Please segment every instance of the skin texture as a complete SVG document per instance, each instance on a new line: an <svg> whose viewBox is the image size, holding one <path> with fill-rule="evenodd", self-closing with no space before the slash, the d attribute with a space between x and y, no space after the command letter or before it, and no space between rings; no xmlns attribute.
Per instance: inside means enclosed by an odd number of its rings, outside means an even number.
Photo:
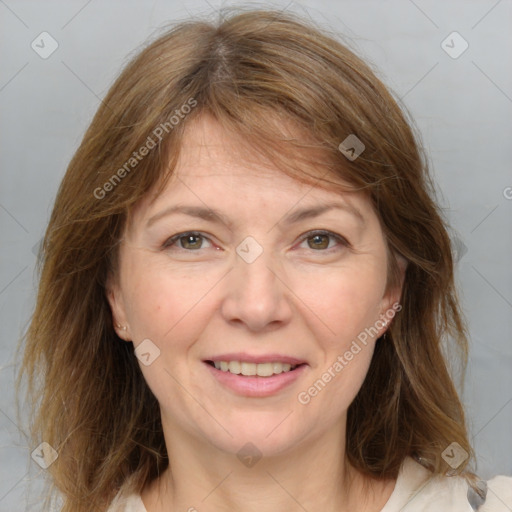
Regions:
<svg viewBox="0 0 512 512"><path fill-rule="evenodd" d="M127 327L118 331L119 336L136 347L148 338L161 353L149 366L139 363L145 379L160 403L166 445L170 456L170 468L141 494L148 512L196 509L200 511L355 510L380 510L393 490L394 481L368 482L345 461L345 416L367 373L376 341L388 327L379 323L378 333L344 366L308 404L299 403L298 394L312 386L365 329L377 324L400 298L400 289L386 291L387 251L377 215L363 196L328 191L298 182L266 163L237 150L241 147L210 118L202 116L187 126L179 163L163 193L156 198L148 197L134 210L121 244L118 280L110 279L108 295L115 323ZM308 362L298 380L270 397L246 397L234 392L218 382L204 360L226 352L243 352L254 355L278 353ZM211 208L224 214L230 225L180 214L164 216L147 227L147 219L177 204ZM287 225L286 217L298 210L330 202L347 203L361 211L364 223L345 209L336 209ZM255 239L263 251L253 263L247 263L235 250L248 235ZM264 456L251 467L245 466L236 455L250 441L253 451ZM188 231L200 232L203 236L166 243L171 236ZM327 230L349 241L326 236L315 237L314 230ZM370 483L371 491L362 488Z"/></svg>

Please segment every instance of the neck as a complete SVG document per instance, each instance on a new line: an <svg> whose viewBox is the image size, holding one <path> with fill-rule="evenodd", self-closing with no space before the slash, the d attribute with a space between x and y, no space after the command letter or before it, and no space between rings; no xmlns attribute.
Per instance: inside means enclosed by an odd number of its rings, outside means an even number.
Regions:
<svg viewBox="0 0 512 512"><path fill-rule="evenodd" d="M178 429L167 429L166 443L171 462L167 470L141 494L148 512L172 511L207 512L231 511L248 512L275 512L285 510L292 512L319 510L326 512L380 511L392 492L394 482L373 480L356 471L346 460L344 430L338 426L318 439L306 441L281 454L257 460L243 457L244 463L234 454L227 453Z"/></svg>

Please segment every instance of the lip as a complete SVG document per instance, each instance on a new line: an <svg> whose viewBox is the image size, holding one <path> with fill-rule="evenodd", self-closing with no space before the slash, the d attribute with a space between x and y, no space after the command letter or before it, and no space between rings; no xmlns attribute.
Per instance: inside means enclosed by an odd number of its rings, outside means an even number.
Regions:
<svg viewBox="0 0 512 512"><path fill-rule="evenodd" d="M288 364L301 364L293 370L268 377L252 376L245 376L233 374L228 371L226 372L217 369L206 361L203 361L204 365L216 381L222 386L227 388L238 395L248 397L269 397L278 393L287 387L291 385L301 377L307 369L308 365L294 362ZM260 357L253 361L242 359L243 361L252 362L289 362L279 359L273 359L270 361L262 361ZM241 360L227 358L228 361L237 360ZM287 358L289 360L294 358Z"/></svg>
<svg viewBox="0 0 512 512"><path fill-rule="evenodd" d="M306 363L307 361L280 354L275 354L253 355L245 353L229 353L227 354L222 354L209 357L203 360L206 361L211 361L215 362L226 361L239 361L253 363L263 363L274 362L287 363L291 365L298 365Z"/></svg>

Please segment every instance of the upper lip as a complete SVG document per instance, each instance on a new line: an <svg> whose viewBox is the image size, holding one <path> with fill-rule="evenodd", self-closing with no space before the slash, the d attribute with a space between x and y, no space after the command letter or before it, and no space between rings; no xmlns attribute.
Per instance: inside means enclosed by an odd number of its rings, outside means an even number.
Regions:
<svg viewBox="0 0 512 512"><path fill-rule="evenodd" d="M255 363L257 364L264 363L276 362L293 365L297 365L306 363L306 361L293 357L288 356L281 354L271 354L253 355L245 353L228 353L213 356L205 359L205 361L211 361L215 362L226 361L237 361Z"/></svg>

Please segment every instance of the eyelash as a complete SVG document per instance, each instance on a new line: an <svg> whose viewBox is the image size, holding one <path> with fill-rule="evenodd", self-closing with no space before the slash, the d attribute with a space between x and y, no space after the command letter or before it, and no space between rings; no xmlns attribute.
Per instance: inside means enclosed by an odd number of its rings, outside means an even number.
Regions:
<svg viewBox="0 0 512 512"><path fill-rule="evenodd" d="M305 234L299 241L301 243L310 238L320 235L328 236L336 240L340 245L351 248L351 244L345 238L330 231L324 230L314 230ZM187 236L193 236L202 237L212 243L210 239L201 232L193 231L185 231L177 234L167 239L162 246L162 249L168 249L174 245L181 238ZM332 247L327 249L318 249L320 250L311 249L312 251L322 253L330 253L337 247ZM202 249L190 250L182 248L177 248L180 250L186 252L197 252Z"/></svg>
<svg viewBox="0 0 512 512"><path fill-rule="evenodd" d="M318 235L322 235L330 237L338 242L339 245L346 247L351 247L351 244L343 237L330 231L324 230L314 230L307 233L301 237L300 242L301 243L308 239ZM311 249L312 251L317 252L331 252L334 250L339 249L339 246L335 246L330 248L322 250L317 250Z"/></svg>

